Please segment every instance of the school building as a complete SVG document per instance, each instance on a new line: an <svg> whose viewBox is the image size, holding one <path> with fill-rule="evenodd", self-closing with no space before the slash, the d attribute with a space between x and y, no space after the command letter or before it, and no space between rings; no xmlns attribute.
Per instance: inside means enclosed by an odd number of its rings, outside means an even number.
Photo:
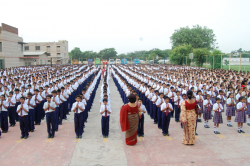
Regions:
<svg viewBox="0 0 250 166"><path fill-rule="evenodd" d="M68 64L69 60L68 51L68 40L60 40L57 42L45 42L33 43L35 42L27 43L23 43L23 38L18 36L18 28L2 23L0 26L0 69L4 69L6 68L23 66L38 65L46 65L46 64L50 65L52 59L52 64L57 64L59 65L64 64Z"/></svg>
<svg viewBox="0 0 250 166"><path fill-rule="evenodd" d="M11 67L24 66L24 61L19 57L23 57L23 47L24 41L23 43L23 38L18 36L18 29L16 28L3 23L2 23L0 27L0 69L9 68Z"/></svg>
<svg viewBox="0 0 250 166"><path fill-rule="evenodd" d="M39 62L39 64L51 64L51 58L52 60L52 64L59 64L57 65L64 64L68 64L69 59L68 52L68 41L66 40L60 40L57 42L31 42L24 44L23 48L24 50L24 55L29 55L34 57L35 55L38 56L45 55L43 54L47 55L47 59L46 56L40 57Z"/></svg>

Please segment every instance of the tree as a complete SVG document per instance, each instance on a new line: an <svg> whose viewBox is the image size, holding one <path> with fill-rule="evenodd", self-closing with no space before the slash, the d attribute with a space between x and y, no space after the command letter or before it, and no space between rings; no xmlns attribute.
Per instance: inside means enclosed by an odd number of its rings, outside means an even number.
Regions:
<svg viewBox="0 0 250 166"><path fill-rule="evenodd" d="M223 54L225 54L221 51L216 49L214 49L212 53L212 56L209 56L209 62L212 68L213 68L213 64L214 65L214 69L220 69L221 67L221 54L222 56L222 60L224 56ZM213 58L214 59L214 63L213 60ZM214 58L213 57L214 55Z"/></svg>
<svg viewBox="0 0 250 166"><path fill-rule="evenodd" d="M156 53L152 53L148 56L148 60L153 60L154 59L155 61L157 54Z"/></svg>
<svg viewBox="0 0 250 166"><path fill-rule="evenodd" d="M73 59L79 59L81 57L82 53L80 49L81 48L76 47L72 50L71 51L70 53L69 51L69 57Z"/></svg>
<svg viewBox="0 0 250 166"><path fill-rule="evenodd" d="M215 43L216 41L215 37L216 37L212 29L208 29L207 27L202 27L198 25L196 25L191 28L191 29L187 26L188 27L183 27L179 29L175 30L175 31L170 38L172 44L172 48L185 44L190 45L194 48L206 48L209 50L211 50L215 48L217 43Z"/></svg>
<svg viewBox="0 0 250 166"><path fill-rule="evenodd" d="M210 55L209 49L208 51L207 48L196 48L198 49L193 49L194 59L195 62L197 66L202 67L204 59L205 59L205 56L203 55Z"/></svg>
<svg viewBox="0 0 250 166"><path fill-rule="evenodd" d="M191 53L193 49L191 45L187 45L183 44L185 45L178 46L174 48L171 52L170 57L170 61L175 64L182 65L184 61L184 57L189 55L189 53Z"/></svg>
<svg viewBox="0 0 250 166"><path fill-rule="evenodd" d="M229 65L229 61L227 60L224 61L226 66Z"/></svg>
<svg viewBox="0 0 250 166"><path fill-rule="evenodd" d="M117 57L117 53L115 49L116 48L108 48L101 50L99 53L103 59L108 59L109 61L109 58L116 58Z"/></svg>

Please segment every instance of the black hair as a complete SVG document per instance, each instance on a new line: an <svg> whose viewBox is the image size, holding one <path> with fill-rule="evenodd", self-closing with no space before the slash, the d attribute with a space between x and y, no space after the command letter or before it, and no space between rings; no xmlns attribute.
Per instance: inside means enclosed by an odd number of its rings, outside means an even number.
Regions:
<svg viewBox="0 0 250 166"><path fill-rule="evenodd" d="M138 102L139 100L143 102L143 100L144 99L140 98L139 97Z"/></svg>
<svg viewBox="0 0 250 166"><path fill-rule="evenodd" d="M188 89L187 94L188 99L192 99L193 93L190 89L189 91Z"/></svg>
<svg viewBox="0 0 250 166"><path fill-rule="evenodd" d="M216 98L216 101L221 100L220 98Z"/></svg>
<svg viewBox="0 0 250 166"><path fill-rule="evenodd" d="M131 93L128 97L128 99L130 103L135 103L136 101L136 96L132 94Z"/></svg>

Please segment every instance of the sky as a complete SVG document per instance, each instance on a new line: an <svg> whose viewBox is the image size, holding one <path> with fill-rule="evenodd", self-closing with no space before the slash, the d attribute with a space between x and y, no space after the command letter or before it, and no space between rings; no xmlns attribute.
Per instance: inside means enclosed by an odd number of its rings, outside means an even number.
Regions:
<svg viewBox="0 0 250 166"><path fill-rule="evenodd" d="M216 37L219 49L225 53L241 48L244 50L250 50L250 23L249 19L250 13L250 0L69 0L0 0L1 7L0 14L0 23L5 23L19 29L19 36L23 37L24 42L51 42L61 40L67 40L69 43L69 51L78 46L83 51L93 51L98 52L105 48L115 48L118 54L144 50L149 50L154 48L165 49L171 49L170 38L176 28L191 26L199 24L213 30Z"/></svg>

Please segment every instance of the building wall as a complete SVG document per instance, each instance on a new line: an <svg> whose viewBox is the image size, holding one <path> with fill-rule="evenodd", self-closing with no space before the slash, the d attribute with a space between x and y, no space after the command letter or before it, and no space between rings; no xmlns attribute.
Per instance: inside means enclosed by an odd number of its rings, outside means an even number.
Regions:
<svg viewBox="0 0 250 166"><path fill-rule="evenodd" d="M32 43L24 44L24 48L23 48L25 52L45 51L45 52L50 53L50 56L48 58L49 61L52 57L56 57L63 58L63 64L67 64L68 62L69 57L68 54L68 41L64 40L60 40L57 42L48 42ZM40 46L40 50L36 50L36 46ZM26 50L26 48L28 45L29 50Z"/></svg>
<svg viewBox="0 0 250 166"><path fill-rule="evenodd" d="M12 67L23 66L24 64L24 62L18 57L23 57L23 53L21 47L22 49L22 44L17 43L19 42L23 42L23 40L22 38L18 36L18 29L7 25L6 24L2 24L0 35L0 42L2 42L2 52L0 52L0 56L4 56L5 58L4 68L8 68Z"/></svg>

